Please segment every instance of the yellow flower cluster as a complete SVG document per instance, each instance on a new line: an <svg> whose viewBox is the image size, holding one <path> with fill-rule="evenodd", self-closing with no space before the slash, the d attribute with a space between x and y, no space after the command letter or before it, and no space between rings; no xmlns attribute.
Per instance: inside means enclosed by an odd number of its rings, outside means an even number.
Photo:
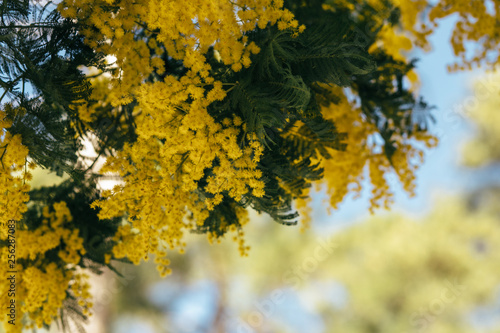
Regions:
<svg viewBox="0 0 500 333"><path fill-rule="evenodd" d="M384 25L378 33L377 38L377 42L372 45L369 50L370 53L374 52L379 47L383 49L387 54L391 56L396 60L402 61L406 61L406 57L402 54L403 50L407 52L411 50L413 46L411 40L407 37L403 35L396 32L395 28L388 25Z"/></svg>
<svg viewBox="0 0 500 333"><path fill-rule="evenodd" d="M8 220L14 220L19 221L27 210L26 202L30 201L28 193L30 188L26 182L30 180L32 176L29 170L35 167L34 163L28 163L27 157L28 155L28 148L22 144L21 134L12 135L7 131L12 125L11 121L7 119L7 112L13 112L13 107L7 104L4 110L0 110L0 187L1 191L0 200L0 225L7 225ZM0 228L0 239L5 240L7 236L7 228Z"/></svg>
<svg viewBox="0 0 500 333"><path fill-rule="evenodd" d="M398 31L401 36L405 30L408 36L417 47L421 47L428 50L429 48L427 37L432 33L432 29L428 26L422 23L419 18L428 8L429 4L429 0L392 0L392 2L400 11L400 26Z"/></svg>
<svg viewBox="0 0 500 333"><path fill-rule="evenodd" d="M12 126L12 122L8 119L7 115L17 111L10 104L6 104L0 112L0 207L0 239L6 242L8 235L8 230L9 220L19 221L27 210L28 194L30 186L25 182L31 180L31 174L29 170L33 169L35 165L27 162L28 151L27 147L23 145L21 135L13 135L7 131ZM0 288L0 302L3 304L10 304L9 293L10 281L6 279L8 270L13 261L9 261L9 246L2 246L0 249L0 275L6 278L1 279ZM8 332L21 332L22 327L20 323L20 317L23 315L18 313L16 317L16 325L4 325ZM18 299L22 299L23 294L21 290L16 294ZM9 320L9 317L3 315L2 322ZM16 232L12 236L17 237ZM17 240L15 244L20 244Z"/></svg>
<svg viewBox="0 0 500 333"><path fill-rule="evenodd" d="M30 246L23 246L18 249L18 257L32 260L36 260L39 256L43 257L44 253L60 246L63 248L59 251L58 255L65 263L77 265L80 262L81 256L85 254L85 250L83 246L83 240L79 235L79 229L75 228L71 228L72 216L65 202L60 202L53 205L54 211L49 213L49 207L45 206L43 209L43 222L39 227L34 230L18 230L18 241L22 244L30 244Z"/></svg>
<svg viewBox="0 0 500 333"><path fill-rule="evenodd" d="M397 149L389 162L377 140L376 127L364 118L361 111L345 98L337 105L331 104L329 108L323 108L324 115L334 121L339 131L348 133L346 144L348 149L344 152L332 151L333 158L323 161L325 172L325 179L330 199L331 208L336 209L346 195L350 192L360 193L367 168L372 185L371 202L371 210L380 207L388 207L393 199L393 191L388 181L388 176L395 173L406 191L412 196L415 189L415 173L419 165L423 164L423 150L417 147L422 143L427 147L434 147L437 143L436 138L427 134L417 133L411 138L393 137L396 141ZM427 38L433 30L420 23L419 16L428 6L428 0L392 0L392 4L400 10L400 25L382 24L389 17L383 13L390 14L386 2L379 0L344 0L338 4L353 11L367 5L382 14L377 16L370 15L367 19L380 21L375 26L383 25L376 35L376 41L369 49L370 54L376 51L379 47L396 60L406 61L408 52L415 46L429 49ZM418 87L418 77L412 69L407 75L413 89ZM369 34L374 33L369 31L357 31L362 34ZM323 6L327 11L336 9L328 6ZM339 89L336 94L343 95ZM300 207L307 207L302 202ZM361 12L360 20L364 18ZM364 36L368 39L373 36Z"/></svg>
<svg viewBox="0 0 500 333"><path fill-rule="evenodd" d="M346 141L347 147L345 151L331 150L332 158L321 161L324 169L324 181L327 186L327 191L330 197L330 205L332 209L337 209L339 205L347 194L351 192L360 194L367 170L372 186L371 201L371 210L380 207L388 208L393 199L393 189L388 179L390 175L395 173L404 188L410 195L414 195L415 185L415 172L423 162L423 145L429 148L437 144L436 138L428 134L417 133L411 137L405 137L393 135L391 139L396 141L397 149L389 162L377 137L377 129L374 124L367 120L360 109L347 100L341 89L337 88L332 88L337 96L341 96L341 101L337 104L332 104L328 107L324 107L322 111L325 117L334 121L338 131L348 133Z"/></svg>
<svg viewBox="0 0 500 333"><path fill-rule="evenodd" d="M245 32L277 23L279 29L303 30L280 0L222 0L212 1L192 0L184 3L171 1L85 0L66 0L58 6L64 16L77 19L89 27L83 31L89 45L105 53L114 55L119 69L109 81L94 82L94 94L100 95L101 105L84 107L78 111L89 123L99 107L107 104L116 107L136 101L134 109L137 140L109 159L102 171L119 174L124 182L104 194L105 199L93 204L101 209L99 216L103 219L128 216L114 238L113 255L117 258L127 257L136 264L154 254L161 275L170 273L166 256L167 249L184 249L183 234L186 230L202 225L214 208L221 203L225 194L237 200L247 193L260 197L264 195L264 184L257 166L263 150L256 137L247 135L241 119L236 117L217 123L206 110L213 102L224 100L226 93L223 84L210 76L211 68L205 57L209 47L213 47L219 60L236 72L251 65L250 55L259 52L259 48L244 36ZM349 191L359 192L366 168L373 184L372 207L387 206L391 200L392 192L386 178L394 170L408 192L413 192L414 173L422 153L410 143L419 138L395 138L398 149L390 164L376 139L376 128L363 117L361 111L355 108L345 98L342 102L324 110L325 116L334 120L339 130L348 133L347 152L333 152L334 158L323 162L332 208L336 208ZM403 51L409 51L414 43L425 44L426 32L418 31L417 15L423 8L425 1L393 1L402 8L402 28L411 32L408 36L402 34L397 27L384 26L378 36L384 49L397 59L404 59ZM183 76L168 75L159 81L145 82L153 74L164 75L164 54L181 61L188 70ZM199 181L206 176L205 195L198 190ZM299 200L298 207L303 213L307 211L306 200ZM370 0L374 9L382 6L381 0ZM241 253L247 249L239 239Z"/></svg>
<svg viewBox="0 0 500 333"><path fill-rule="evenodd" d="M23 300L24 305L21 308L21 313L28 315L28 320L40 328L43 326L43 323L50 324L54 318L59 316L59 311L63 304L68 286L71 279L71 275L61 269L54 263L49 263L43 270L39 268L32 266L25 268L22 274L22 283L17 287L25 289L25 296ZM31 325L27 324L28 329Z"/></svg>
<svg viewBox="0 0 500 333"><path fill-rule="evenodd" d="M500 4L496 1L491 1L492 8L488 8L487 1L451 0L441 0L429 13L429 18L436 26L439 19L458 14L451 40L455 55L460 57L461 63L457 63L449 67L450 71L469 69L474 65L479 65L484 64L493 66L500 63L500 52L499 54L500 37L497 32L500 19ZM475 45L473 50L466 48L467 43Z"/></svg>
<svg viewBox="0 0 500 333"><path fill-rule="evenodd" d="M400 13L400 26L384 26L377 36L377 47L381 47L397 59L405 55L400 52L410 50L413 45L427 50L431 49L427 38L438 25L438 20L457 14L457 18L451 39L451 43L455 54L461 60L448 68L451 71L470 69L475 65L487 64L493 66L500 62L500 55L499 51L500 37L495 31L500 21L500 6L494 0L489 8L486 1L454 0L441 0L429 5L429 0L391 0L392 4L398 8ZM362 3L375 9L382 14L386 8L385 1L377 0L345 0L340 4L354 11L355 3ZM474 43L474 50L467 50L467 43ZM378 17L370 16L369 19L382 20L383 16ZM428 22L423 21L422 18L427 18Z"/></svg>
<svg viewBox="0 0 500 333"><path fill-rule="evenodd" d="M60 316L60 310L68 296L67 292L70 286L72 291L72 296L76 298L85 313L91 308L89 286L85 280L89 277L84 274L76 272L76 267L85 251L82 244L84 240L78 236L78 229L71 227L72 216L65 202L53 204L53 211L49 211L49 207L44 207L43 212L44 219L42 224L34 230L27 230L21 229L16 231L17 243L16 251L17 263L16 285L17 307L16 325L4 324L4 328L9 332L21 332L22 328L41 327L45 324L50 325L52 321ZM48 262L45 258L47 251L60 247L58 254L63 263ZM8 280L3 279L0 285L1 300L5 305L10 301L6 291L9 287ZM3 275L7 276L6 268L8 265L6 261L8 248L2 247L2 263L0 270Z"/></svg>
<svg viewBox="0 0 500 333"><path fill-rule="evenodd" d="M188 114L181 118L172 111L171 119L154 120L151 115L165 115L166 112L152 112L138 118L138 126L139 140L132 145L126 145L123 151L116 157L109 158L102 172L112 172L120 174L124 180L124 184L116 186L114 190L102 193L106 199L93 204L102 208L99 214L100 219L112 218L128 213L128 222L120 227L114 239L117 243L113 249L113 253L116 258L127 257L137 265L142 259L148 260L150 254L155 254L162 274L167 274L169 270L160 258L165 258L167 249L182 248L186 245L182 241L184 231L203 224L212 209L222 201L222 193L227 192L229 196L237 200L250 191L256 196L263 196L264 183L260 180L261 174L257 167L263 148L255 137L247 137L248 144L245 149L240 148L237 139L244 126L239 118L227 119L220 124L214 122L204 109L193 110L196 101L189 106L196 116L192 117ZM205 189L212 197L206 197L197 191L199 181L204 175L205 169L213 167L213 175L208 177Z"/></svg>
<svg viewBox="0 0 500 333"><path fill-rule="evenodd" d="M85 315L91 315L90 310L93 306L93 304L90 300L92 297L90 290L91 287L88 281L89 275L85 273L81 272L74 272L70 284L70 288L74 297L78 300L78 305L82 307L82 313Z"/></svg>
<svg viewBox="0 0 500 333"><path fill-rule="evenodd" d="M143 82L151 73L155 72L161 75L165 70L161 58L165 52L171 57L183 61L184 66L190 70L190 76L199 76L211 83L209 76L210 67L204 55L212 45L217 52L223 63L231 66L235 72L250 65L250 55L260 52L259 47L248 40L244 33L257 27L264 28L269 24L278 25L279 29L295 29L301 32L305 27L299 27L291 12L283 8L283 0L218 0L214 1L194 0L182 2L170 0L133 1L127 0L67 0L59 3L59 11L66 17L76 19L89 27L82 31L89 45L106 54L114 55L117 59L116 63L120 69L110 98L116 105L129 103L132 90ZM135 38L139 31L144 33L145 38Z"/></svg>
<svg viewBox="0 0 500 333"><path fill-rule="evenodd" d="M224 233L231 232L235 234L233 237L233 241L237 243L239 252L241 256L248 256L248 252L251 247L246 245L244 237L245 235L242 227L248 223L249 221L248 211L244 208L235 204L233 204L239 224L239 228L236 225L229 223L233 221L225 221L227 220L220 221L221 228ZM211 244L217 243L221 243L221 239L214 233L208 232L207 234L208 242Z"/></svg>
<svg viewBox="0 0 500 333"><path fill-rule="evenodd" d="M171 76L165 79L165 84L161 91L166 92L166 96L156 96L137 108L138 113L150 104L162 104L164 100L175 95L185 102L184 97L203 94L204 87L211 85L222 86L209 75L211 68L204 56L211 45L221 61L236 71L251 65L250 56L259 52L260 48L243 34L257 27L263 28L269 24L278 24L280 29L291 28L301 32L305 27L299 27L291 12L283 8L283 1L269 0L220 0L214 1L192 0L185 2L156 0L152 1L68 0L60 3L59 9L64 16L78 20L88 27L82 31L89 45L104 53L116 57L116 65L120 70L109 80L94 81L94 86L99 85L100 94L94 89L93 97L100 101L99 105L81 105L78 111L84 121L90 122L100 106L108 105L118 106L130 103L148 84L143 83L152 74L163 75L165 71L163 58L167 55L175 59L182 60L183 64L189 71L182 78ZM171 106L182 109L184 105L171 101ZM142 38L135 37L141 31Z"/></svg>
<svg viewBox="0 0 500 333"><path fill-rule="evenodd" d="M217 0L213 1L191 0L186 2L157 0L143 1L115 0L66 0L58 8L65 17L76 19L89 27L82 31L89 45L106 54L114 54L119 70L109 83L104 80L94 82L94 93L106 97L100 104L81 107L79 112L88 123L92 120L99 107L107 104L115 107L137 101L134 111L138 140L126 146L115 157L109 158L102 172L119 173L125 182L104 194L105 199L93 205L101 207L100 219L128 215L128 221L120 227L115 237L113 255L117 258L127 257L136 264L154 254L162 275L168 274L166 251L169 247L183 249L182 235L184 231L204 222L213 208L222 202L224 193L237 200L249 192L258 197L264 196L264 184L260 179L262 175L256 167L264 150L255 136L248 135L240 118L226 119L221 123L215 122L206 110L209 105L226 97L223 84L210 76L211 68L205 56L210 47L214 48L219 61L237 71L251 64L250 56L261 50L245 36L246 32L271 25L277 25L279 29L294 29L297 33L302 31L291 12L283 8L283 0ZM160 81L145 83L152 74L164 75L164 54L181 61L188 70L183 76L168 75ZM198 184L209 168L213 168L204 189L208 195L202 195L198 190ZM240 242L240 251L244 253L245 246Z"/></svg>

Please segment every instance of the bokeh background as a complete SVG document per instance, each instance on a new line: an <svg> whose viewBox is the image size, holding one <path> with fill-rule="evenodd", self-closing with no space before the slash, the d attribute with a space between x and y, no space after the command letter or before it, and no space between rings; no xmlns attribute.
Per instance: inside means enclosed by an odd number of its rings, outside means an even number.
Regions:
<svg viewBox="0 0 500 333"><path fill-rule="evenodd" d="M328 213L321 187L314 192L312 226L303 233L300 228L279 225L267 217L252 213L246 237L251 249L249 257L241 257L230 239L211 246L203 235L187 235L192 245L185 254L172 255L173 275L160 279L153 262L138 266L120 265L121 277L112 272L93 277L95 311L87 327L88 332L132 333L287 332L405 333L410 332L500 332L500 193L500 147L500 74L476 70L449 74L445 68L454 60L449 41L454 21L452 17L443 22L431 38L433 48L432 52L411 54L419 59L420 93L435 109L432 131L440 140L438 147L426 152L426 162L417 175L417 196L409 199L402 189L397 192L391 211L377 210L374 215L369 214L368 186L360 198L348 197L339 210ZM60 181L56 175L36 170L32 186Z"/></svg>

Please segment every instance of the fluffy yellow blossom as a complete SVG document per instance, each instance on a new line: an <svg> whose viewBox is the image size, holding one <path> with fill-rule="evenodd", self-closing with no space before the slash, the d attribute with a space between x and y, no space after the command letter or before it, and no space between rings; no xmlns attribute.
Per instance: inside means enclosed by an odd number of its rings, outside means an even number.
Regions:
<svg viewBox="0 0 500 333"><path fill-rule="evenodd" d="M406 52L411 50L413 46L411 40L407 37L403 35L397 33L394 28L386 25L378 32L378 41L370 47L369 52L373 52L376 48L381 47L390 55L396 60L406 61L406 57L402 54L405 50Z"/></svg>
<svg viewBox="0 0 500 333"><path fill-rule="evenodd" d="M336 94L342 98L338 104L331 104L322 111L325 117L334 121L339 132L349 132L345 142L347 146L345 151L331 150L332 158L320 161L324 171L324 181L327 186L327 192L330 197L330 207L335 210L349 192L360 193L367 174L372 185L371 202L371 210L380 207L388 208L393 199L393 193L394 189L388 178L395 174L406 192L414 196L415 186L415 172L423 162L424 147L430 148L437 144L436 138L428 134L417 133L410 137L392 136L396 143L397 149L390 161L383 152L379 142L375 139L378 134L376 126L367 120L360 109L347 100L340 89L333 88Z"/></svg>
<svg viewBox="0 0 500 333"><path fill-rule="evenodd" d="M277 25L282 29L300 29L291 12L283 8L283 2L271 0L237 0L233 1L221 0L214 1L194 0L187 2L157 0L149 1L114 1L112 8L104 0L67 0L59 3L59 11L66 17L76 19L90 27L82 30L89 45L107 54L112 54L117 58L116 65L121 69L113 81L113 88L109 100L124 104L137 87L141 85L148 76L155 72L161 74L164 70L157 59L166 53L175 59L182 60L185 67L191 70L192 74L206 80L211 68L204 55L212 45L223 63L231 66L236 71L251 64L250 55L259 52L259 47L253 43L248 43L244 33L253 30L257 27L264 29L268 24ZM134 38L134 31L144 31L145 39ZM154 47L153 54L148 45Z"/></svg>
<svg viewBox="0 0 500 333"><path fill-rule="evenodd" d="M16 285L17 307L16 326L4 323L4 327L7 332L21 332L22 327L21 320L27 322L26 327L40 327L50 324L59 317L64 302L68 297L68 288L78 301L84 312L88 312L92 305L89 301L91 297L87 280L88 276L76 270L76 266L80 261L81 256L85 254L83 246L83 240L79 235L79 230L71 226L72 216L65 202L54 203L52 209L44 207L42 212L43 220L41 225L32 230L20 229L16 231L16 256L17 262ZM6 291L9 287L8 280L4 279L0 282L1 300L5 305L9 300ZM58 263L46 260L46 254L53 249L59 249L57 254L60 259ZM0 270L7 277L7 262L2 262ZM7 257L8 247L1 247L2 261Z"/></svg>
<svg viewBox="0 0 500 333"><path fill-rule="evenodd" d="M260 52L259 46L249 41L246 32L276 24L281 29L303 31L291 12L283 8L283 1L269 0L219 0L213 1L195 0L187 2L157 0L132 2L125 0L114 1L112 8L103 0L66 0L58 6L64 16L78 20L90 27L82 31L89 45L107 54L113 54L120 69L113 77L94 80L94 99L101 103L82 105L78 111L82 119L88 124L107 106L116 107L127 104L133 99L138 103L134 108L137 142L128 144L114 157L109 158L102 172L113 172L123 177L124 184L103 195L106 199L94 204L101 208L99 218L104 219L127 215L127 222L120 227L114 239L113 255L117 258L127 257L136 264L153 254L164 259L167 249L182 248L182 238L185 231L202 225L214 208L222 202L224 194L238 201L248 192L259 198L264 195L264 184L257 166L264 149L255 136L246 136L245 125L238 116L218 124L206 110L212 103L223 100L227 95L222 82L214 80L205 55L212 46L217 60L236 72L251 65L251 56ZM145 82L152 75L163 75L165 54L174 59L181 60L187 71L184 75L168 75L159 80ZM198 183L211 167L214 173L207 178L204 190L208 195L199 194ZM159 272L164 275L168 272L164 261L159 260ZM144 33L144 38L134 38L135 32ZM63 252L60 256L69 260L70 255ZM240 249L243 255L245 247L240 244ZM241 146L241 137L247 144Z"/></svg>
<svg viewBox="0 0 500 333"><path fill-rule="evenodd" d="M27 147L22 144L22 139L20 134L12 135L7 130L11 127L11 123L7 118L5 114L13 108L9 105L5 105L6 110L0 110L0 185L1 192L0 199L0 225L6 226L9 220L19 221L27 210L26 204L29 200L29 194L30 186L26 183L31 177L30 171L35 166L27 161L28 153ZM7 228L0 228L0 239L5 240L7 237Z"/></svg>
<svg viewBox="0 0 500 333"><path fill-rule="evenodd" d="M0 200L0 238L3 242L7 240L9 230L8 226L15 226L14 231L18 226L18 222L22 219L23 215L27 210L28 194L30 187L26 182L31 178L31 174L29 170L35 168L32 162L28 163L28 148L22 144L22 138L20 134L12 135L8 130L12 125L11 121L7 118L7 113L13 112L13 107L7 103L4 110L0 110L0 187L1 191ZM6 245L0 247L0 274L4 277L1 281L0 286L0 302L3 304L9 304L11 299L9 296L10 282L7 278L10 265L14 265L18 262L9 259L10 250L19 250L19 241L17 238L14 244L17 248ZM24 313L20 309L16 316L15 325L4 325L7 332L21 332L22 326L20 321ZM21 289L16 294L18 300L23 299L25 292ZM4 315L1 322L5 322L11 318ZM20 274L16 275L16 288L19 284L18 280ZM12 235L14 240L18 235L16 231ZM21 267L17 264L16 268L19 272Z"/></svg>
<svg viewBox="0 0 500 333"><path fill-rule="evenodd" d="M124 177L124 185L116 187L112 193L105 193L106 199L94 204L101 207L100 218L105 219L128 214L128 222L120 227L115 237L116 244L112 252L116 258L127 257L136 264L153 254L159 257L165 257L167 249L183 248L182 241L184 232L204 223L211 210L222 201L222 193L227 192L229 196L237 199L250 191L262 191L264 187L260 171L256 169L263 148L254 137L248 138L249 144L247 148L241 150L236 139L241 131L241 120L237 118L233 120L227 119L222 126L214 123L204 109L194 109L190 108L197 117L192 117L188 114L182 119L173 122L170 118L160 122L151 120L147 114L143 119L145 123L139 122L138 131L145 137L151 137L153 132L155 140L139 138L133 146L128 145L114 158L109 158L103 172L115 172ZM214 197L203 197L196 191L198 182L203 176L206 169L213 166L217 159L218 166L213 167L213 176L208 177L205 190ZM164 262L159 261L159 273L166 274ZM160 111L149 114L162 115Z"/></svg>
<svg viewBox="0 0 500 333"><path fill-rule="evenodd" d="M17 254L19 258L24 258L34 260L41 254L58 247L62 248L58 254L65 263L78 264L82 255L86 252L83 247L83 240L79 235L79 230L71 227L72 216L65 202L54 203L54 211L49 213L49 207L44 207L43 212L44 219L42 225L33 230L18 230L18 241L22 244L30 244L30 246L24 246L20 247Z"/></svg>

